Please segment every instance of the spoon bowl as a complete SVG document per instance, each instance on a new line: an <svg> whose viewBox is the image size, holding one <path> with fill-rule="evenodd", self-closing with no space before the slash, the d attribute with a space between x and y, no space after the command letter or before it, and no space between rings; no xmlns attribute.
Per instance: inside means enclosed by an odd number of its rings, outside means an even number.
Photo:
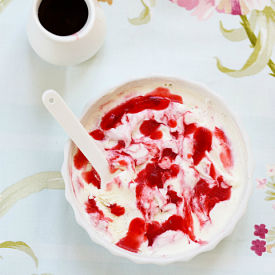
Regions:
<svg viewBox="0 0 275 275"><path fill-rule="evenodd" d="M65 131L72 140L85 156L98 173L101 179L101 188L104 189L107 183L112 179L111 175L109 171L109 165L105 156L103 152L97 145L93 139L88 133L87 131L66 104L62 98L56 91L52 90L48 90L43 93L42 99L43 103L48 110Z"/></svg>

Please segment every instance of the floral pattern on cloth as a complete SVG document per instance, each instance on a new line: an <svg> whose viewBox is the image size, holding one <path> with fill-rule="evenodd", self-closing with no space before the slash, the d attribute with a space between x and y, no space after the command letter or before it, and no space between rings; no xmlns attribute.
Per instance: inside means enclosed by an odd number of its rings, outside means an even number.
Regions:
<svg viewBox="0 0 275 275"><path fill-rule="evenodd" d="M270 75L275 77L275 64L271 58L275 42L275 0L168 0L171 2L189 11L199 19L202 20L207 19L215 12L228 14L236 16L237 14L241 19L241 27L234 29L226 29L220 21L220 29L223 36L230 41L237 42L247 40L251 43L252 52L244 64L240 69L232 69L223 65L220 59L216 58L219 71L233 77L243 77L257 74L258 73L268 66L271 71ZM154 0L139 0L141 3L143 8L138 16L134 18L130 18L129 22L134 25L140 25L147 24L151 19L151 8L155 5L156 1ZM113 0L99 0L97 1L106 2L112 5Z"/></svg>
<svg viewBox="0 0 275 275"><path fill-rule="evenodd" d="M275 77L275 64L271 59L272 54L275 43L275 0L260 0L256 1L252 0L170 0L170 1L187 10L191 10L193 15L197 16L201 20L209 18L213 13L214 11L235 15L239 15L241 19L241 27L236 29L225 29L220 21L220 29L224 37L230 41L237 42L248 39L253 49L251 54L243 66L239 69L233 69L223 66L220 60L217 57L217 68L222 72L232 77L241 77L253 75L258 73L268 66L271 71L270 75ZM250 14L249 18L245 15Z"/></svg>
<svg viewBox="0 0 275 275"><path fill-rule="evenodd" d="M272 253L272 249L275 248L275 226L269 229L268 230L265 224L255 224L254 227L254 236L258 237L258 239L252 240L250 249L256 253L256 255L261 256L266 252L268 253ZM266 194L265 200L268 201L275 201L275 165L272 165L268 167L267 172L268 178L258 179L257 180L257 188L262 189L264 189ZM275 205L273 202L272 208L275 210Z"/></svg>
<svg viewBox="0 0 275 275"><path fill-rule="evenodd" d="M177 4L178 6L186 8L188 10L194 10L193 14L197 16L201 19L208 18L215 10L221 13L225 13L235 15L245 15L254 10L263 10L266 6L270 5L270 0L260 0L256 1L252 0L169 0L172 2Z"/></svg>
<svg viewBox="0 0 275 275"><path fill-rule="evenodd" d="M44 172L41 172L27 177L10 186L3 190L0 194L0 218L6 214L16 203L32 194L43 191L48 189L57 190L63 190L65 187L63 179L60 172L56 171L48 171ZM38 269L39 263L38 259L31 247L26 243L22 241L5 241L0 243L0 250L5 249L11 249L23 252L32 258L35 264L36 271ZM52 275L49 273L42 273L39 275ZM4 258L0 254L0 259ZM38 275L37 273L33 273L33 275Z"/></svg>

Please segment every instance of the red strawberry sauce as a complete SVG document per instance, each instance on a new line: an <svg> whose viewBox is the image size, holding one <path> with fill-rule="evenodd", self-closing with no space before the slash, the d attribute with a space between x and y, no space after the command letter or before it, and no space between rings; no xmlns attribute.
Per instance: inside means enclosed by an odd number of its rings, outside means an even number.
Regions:
<svg viewBox="0 0 275 275"><path fill-rule="evenodd" d="M216 204L230 199L231 193L231 186L224 181L223 176L219 175L212 161L209 166L209 175L212 181L199 177L193 189L189 191L189 195L177 191L167 184L170 179L177 178L180 173L184 174L183 170L176 162L178 154L168 147L160 150L152 145L145 145L152 156L138 173L134 180L135 184L136 205L140 212L142 217L133 218L130 222L126 235L115 244L122 248L137 253L144 242L149 246L153 245L158 236L168 231L179 231L186 235L191 242L202 242L195 237L193 226L193 215L197 216L202 227L210 218L209 214ZM171 139L187 138L192 140L192 152L187 156L194 170L212 149L213 138L217 139L222 149L220 156L221 162L226 169L230 169L233 165L233 159L230 142L222 129L216 127L213 131L204 127L199 127L196 123L186 124L183 120L182 128L178 128L179 122L173 117L169 116L167 120L159 121L153 118L144 120L139 127L140 134L145 137L155 141L162 140L163 134L159 126L163 125L170 128ZM91 137L100 142L105 141L108 131L121 125L123 117L128 114L136 114L145 110L161 111L165 110L172 104L183 104L182 97L171 93L168 88L160 87L145 95L131 98L110 110L102 118L98 128L90 133ZM154 201L154 192L166 188L164 195L166 204L172 204L179 210L162 223L154 220L151 205ZM86 184L91 184L100 189L100 178L96 171L92 168L79 149L74 156L73 162L76 169L81 170L82 177ZM112 148L106 149L115 153L113 160L118 159L118 163L128 165L123 157L132 158L125 150L127 146L124 140L118 140L116 145ZM99 220L106 220L103 212L99 208L94 198L86 200L86 213L97 216ZM113 215L120 217L126 214L127 207L114 203L106 206ZM164 168L160 163L165 159L169 166ZM131 145L136 142L132 139Z"/></svg>

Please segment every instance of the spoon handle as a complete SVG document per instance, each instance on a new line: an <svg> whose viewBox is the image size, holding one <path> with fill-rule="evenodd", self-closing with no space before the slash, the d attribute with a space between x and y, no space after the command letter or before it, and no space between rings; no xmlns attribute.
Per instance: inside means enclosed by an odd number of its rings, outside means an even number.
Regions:
<svg viewBox="0 0 275 275"><path fill-rule="evenodd" d="M87 131L66 104L62 98L56 91L52 90L48 90L43 93L42 100L45 106L52 115L58 122L63 128L68 135L89 161L96 170L100 176L102 183L108 181L109 170L109 166L105 156L96 144L93 139L88 133Z"/></svg>

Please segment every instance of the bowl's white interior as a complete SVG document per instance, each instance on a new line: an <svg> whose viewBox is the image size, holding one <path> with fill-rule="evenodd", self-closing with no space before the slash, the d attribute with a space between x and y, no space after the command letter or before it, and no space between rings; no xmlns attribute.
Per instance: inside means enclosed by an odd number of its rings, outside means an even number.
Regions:
<svg viewBox="0 0 275 275"><path fill-rule="evenodd" d="M102 117L105 107L107 110L118 104L117 97L126 95L130 97L140 90L147 92L159 86L166 86L170 87L183 95L184 100L187 96L196 100L204 100L208 98L215 109L225 115L223 116L230 120L232 126L238 134L238 138L241 145L240 153L246 162L246 176L244 181L242 190L236 213L233 214L229 222L224 225L224 229L207 244L196 249L190 250L186 253L182 253L163 257L145 256L126 251L105 240L100 234L87 220L82 212L74 195L72 190L70 173L71 170L72 156L75 150L74 144L70 142L65 146L65 157L62 171L66 186L66 196L74 210L77 221L88 233L93 241L104 246L111 252L116 255L124 256L138 263L149 263L164 264L176 261L185 261L190 259L200 253L212 249L225 237L231 233L240 217L244 214L249 196L251 191L250 175L251 171L251 167L249 153L247 147L247 142L239 126L234 117L223 102L215 95L202 85L179 79L162 77L152 77L128 82L110 91L97 100L89 104L81 120L84 126L89 129L93 126L98 118ZM101 105L104 105L103 110ZM91 114L93 118L91 121Z"/></svg>

